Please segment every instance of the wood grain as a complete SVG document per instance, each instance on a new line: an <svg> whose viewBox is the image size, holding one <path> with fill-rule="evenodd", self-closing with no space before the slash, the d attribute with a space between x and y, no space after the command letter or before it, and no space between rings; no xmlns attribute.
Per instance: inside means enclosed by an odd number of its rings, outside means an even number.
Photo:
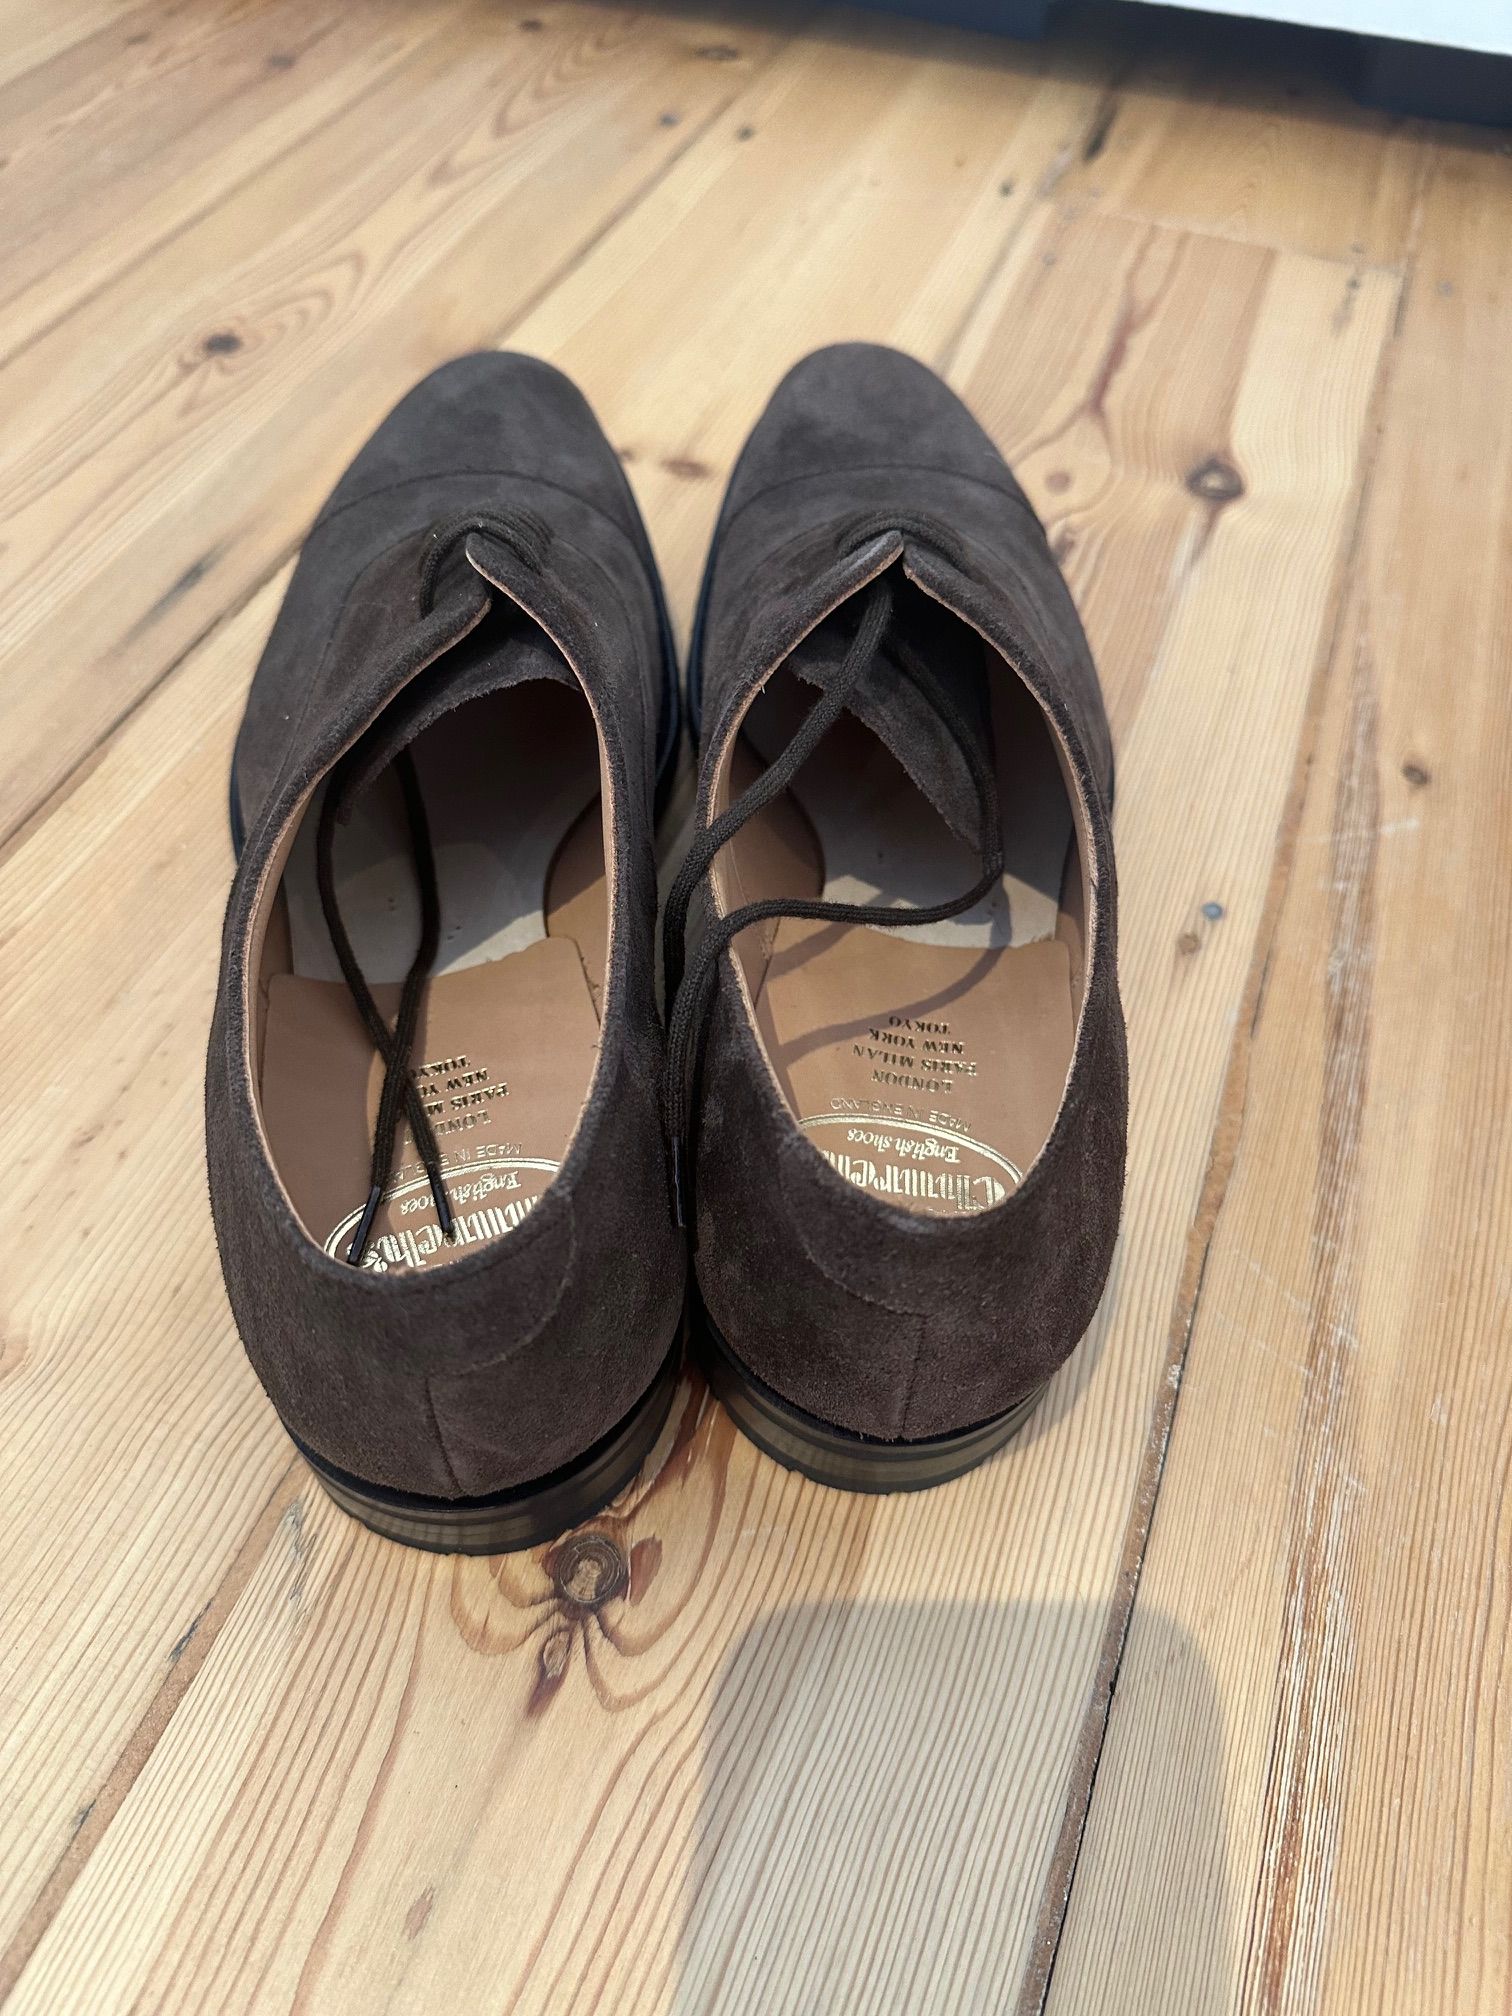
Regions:
<svg viewBox="0 0 1512 2016"><path fill-rule="evenodd" d="M78 0L66 9L40 10L32 0L0 0L0 84L37 69L53 58L95 34L105 32L135 11L147 12L149 18L161 18L160 0L144 11L139 0Z"/></svg>
<svg viewBox="0 0 1512 2016"><path fill-rule="evenodd" d="M1512 1837L1505 1790L1512 1375L1512 1159L1505 1125L1512 1080L1512 933L1509 929L1512 431L1504 368L1512 333L1511 163L1495 151L1441 154L1386 400L1380 451L1252 1055L1235 1178L1208 1257L1166 1473L1049 2010L1103 2012L1114 1955L1129 2009L1504 2011L1512 1981ZM1198 1713L1221 1732L1218 1782L1201 1783L1189 1740Z"/></svg>
<svg viewBox="0 0 1512 2016"><path fill-rule="evenodd" d="M1359 106L1348 93L1349 44L1338 50L1264 23L1175 14L1142 24L1098 125L1057 192L1068 202L1097 204L1125 215L1376 265L1396 265L1405 258L1431 144L1423 125Z"/></svg>
<svg viewBox="0 0 1512 2016"><path fill-rule="evenodd" d="M7 530L0 561L0 645L14 674L0 768L0 834L12 831L178 656L287 557L336 476L379 416L427 366L500 335L736 93L773 41L772 30L742 30L738 46L716 12L655 23L586 6L535 16L474 2L319 128L107 285L1 369L0 490Z"/></svg>
<svg viewBox="0 0 1512 2016"><path fill-rule="evenodd" d="M177 974L178 992L166 995L179 1017L179 1069L174 1081L175 1122L170 1131L183 1190L173 1189L167 1197L176 1238L195 1225L194 1273L187 1282L179 1270L164 1270L161 1246L149 1242L137 1247L125 1203L143 1166L143 1150L134 1147L126 1165L105 1164L113 1186L100 1206L102 1221L116 1227L121 1247L97 1281L93 1269L107 1264L97 1253L82 1282L73 1282L86 1307L95 1309L108 1284L135 1312L149 1361L147 1379L107 1326L95 1322L81 1342L49 1332L55 1351L66 1352L74 1406L85 1425L75 1433L80 1463L78 1477L66 1470L59 1487L80 1490L84 1479L95 1478L102 1492L123 1486L101 1457L102 1444L117 1431L122 1386L135 1381L143 1420L153 1421L168 1389L180 1393L178 1405L192 1412L188 1422L177 1416L157 1433L194 1443L205 1433L191 1410L208 1406L207 1395L250 1410L255 1432L237 1447L250 1468L247 1475L223 1468L198 1485L192 1476L162 1479L163 1517L170 1517L186 1551L195 1547L205 1526L221 1526L234 1506L228 1530L216 1530L199 1557L171 1552L160 1561L161 1579L131 1592L139 1614L132 1630L120 1629L119 1671L109 1672L93 1661L58 1690L36 1686L12 1733L18 1779L28 1787L25 1835L13 1844L18 1860L4 1891L12 1913L5 1931L25 1935L15 1957L19 1960L37 1922L27 1918L31 1888L68 1853L70 1834L102 1783L113 1783L113 1761L130 1731L149 1710L161 1682L163 1647L171 1647L214 1592L220 1575L275 1482L286 1451L230 1336L201 1197L198 1078L213 974L214 932L228 867L220 839L226 752L244 684L275 603L267 591L193 657L112 745L99 771L77 786L65 805L29 834L6 867L8 902L14 902L13 961L7 969L17 980L10 1021L37 1049L15 1058L13 1083L43 1076L46 1056L92 1057L111 1035L98 1025L99 998L123 999L125 1055L120 1075L100 1074L96 1062L87 1067L105 1114L119 1117L108 1131L112 1158L130 1136L126 1116L120 1112L125 1088L145 1066L132 1044L153 1027L142 1020L138 995L139 921L150 900L163 900L176 927L154 970L166 991ZM98 1611L105 1599L86 1579L66 1595L51 1580L50 1569L60 1557L100 1561L103 1572L114 1573L114 1565L96 1544L99 1523L113 1516L114 1499L85 1494L71 1514L37 1538L45 1553L34 1582L17 1581L26 1594L28 1627L13 1647L17 1671L47 1671L59 1653L73 1603ZM28 1363L17 1362L11 1400L23 1439L28 1407L37 1400L37 1431L10 1479L20 1504L31 1501L54 1458L55 1419L48 1411L57 1370L48 1354L28 1344ZM50 1324L78 1267L80 1246L41 1248L37 1257L47 1263L29 1298L17 1283L12 1335L26 1339L33 1308ZM156 1328L170 1309L187 1337L213 1326L219 1350L199 1367L205 1386L183 1391L183 1370L156 1339ZM1002 202L990 177L961 178L948 163L937 200L942 210L953 199L963 212L982 205L984 186L994 205ZM53 929L60 904L87 900L118 928L68 939ZM152 1562L158 1527L156 1508L136 1502L150 1494L154 1472L147 1469L128 1480L145 1561ZM868 95L884 106L914 90L914 80L907 59L895 53L880 69ZM68 1136L54 1133L69 1109L67 1079L56 1075L55 1112L43 1112L42 1153L59 1155ZM856 246L856 271L860 275L886 246L886 206L872 204L872 237ZM152 899L157 853L173 843L180 873L196 877L191 886L166 886ZM61 1727L77 1733L70 1770L48 1773L40 1761ZM92 1138L83 1138L66 1160L81 1185L93 1181ZM915 105L915 131L920 133L939 102L937 95ZM722 75L739 70L739 55L701 60ZM1092 101L1079 92L1064 110L1070 124ZM109 847L109 867L122 881L100 881L100 846ZM816 109L813 94L799 97L794 111L806 118ZM92 1353L96 1347L109 1353L99 1384ZM197 1510L185 1496L195 1488L207 1490L207 1502ZM82 982L73 977L76 956L88 960L88 978ZM186 736L191 736L185 773L175 767ZM65 894L54 886L58 875L78 877ZM218 836L212 849L192 841L208 832ZM159 1458L160 1440L143 1457L144 1465ZM1044 164L1038 156L1024 155L1032 173ZM939 73L949 76L960 65L942 60ZM891 30L877 31L878 48L886 48ZM994 236L983 241L983 257L997 248ZM165 820L176 840L170 843L158 822ZM803 65L805 77L818 68L810 57ZM900 181L907 170L898 162L892 171ZM1014 78L1005 75L1004 91L1015 90ZM193 1572L186 1563L202 1560L202 1572ZM45 1196L40 1170L32 1181ZM55 965L59 955L65 959L67 975ZM666 385L676 384L670 360ZM26 1572L25 1560L17 1563L18 1578ZM88 1136L88 1121L79 1125L80 1136ZM1045 160L1052 140L1046 133ZM975 279L967 268L966 287Z"/></svg>
<svg viewBox="0 0 1512 2016"><path fill-rule="evenodd" d="M0 1080L0 1153L15 1182L15 1228L6 1260L0 1389L5 1393L6 1629L0 1642L0 1782L7 1788L0 1851L0 1951L9 1945L81 1830L100 1828L93 1809L163 1688L176 1689L199 1622L291 1459L247 1371L227 1322L205 1204L199 1079L229 855L223 783L245 669L277 605L269 591L227 628L197 666L116 741L103 764L0 869Z"/></svg>
<svg viewBox="0 0 1512 2016"><path fill-rule="evenodd" d="M251 6L244 0L193 0L193 4L153 5L125 16L0 89L0 131L5 132L7 203L0 229L0 361L18 351L281 155L371 90L390 68L462 10L437 6L418 11L397 0L370 0L359 10L282 0Z"/></svg>
<svg viewBox="0 0 1512 2016"><path fill-rule="evenodd" d="M0 283L4 599L0 851L0 1151L13 1182L0 1310L7 1541L0 1661L0 1999L15 2010L794 2012L1386 2011L1429 2016L1504 2007L1509 1979L1506 1720L1507 926L1508 163L1490 147L1352 112L1265 39L1091 14L1034 50L857 15L632 17L581 5L88 2L52 15L0 1L0 135L48 214L5 214L19 262ZM294 1460L231 1331L204 1204L199 1083L229 856L222 819L229 738L299 530L343 460L411 377L449 351L507 336L575 373L625 456L684 620L726 468L777 375L807 347L845 336L898 341L943 366L1019 466L1086 612L1114 719L1134 1122L1127 1226L1104 1311L1021 1441L973 1477L914 1499L825 1494L757 1457L691 1379L641 1481L583 1534L526 1558L444 1563L388 1547L341 1518ZM77 147L96 120L129 168ZM48 208L50 162L77 199Z"/></svg>
<svg viewBox="0 0 1512 2016"><path fill-rule="evenodd" d="M672 1452L598 1530L628 1564L629 1597L584 1605L552 1556L500 1564L401 1561L305 1493L300 1528L309 1563L293 1642L256 1620L286 1615L287 1542L278 1539L19 1980L14 2007L39 2010L76 1991L97 2007L467 2007L527 2010L969 2009L1009 2007L1027 1963L1119 1582L1121 1541L1163 1372L1166 1336L1315 659L1326 625L1375 370L1395 302L1394 283L1372 276L1345 317L1346 268L1102 219L1079 227L1041 211L1005 255L1021 278L992 286L989 259L960 346L966 385L1011 447L1035 438L1049 350L1085 404L1101 408L1105 522L1085 481L1085 556L1105 577L1108 676L1124 725L1120 846L1128 885L1126 973L1136 1060L1135 1152L1127 1239L1107 1309L1028 1435L1005 1459L946 1491L877 1504L824 1494L760 1461L690 1389ZM1218 510L1187 486L1186 379L1129 321L1128 298L1187 287L1207 302L1225 450L1246 473L1246 494ZM605 284L602 321L586 318L563 350L595 397L618 420L623 298ZM1153 672L1142 621L1119 651L1116 599L1145 612L1149 525L1189 564L1165 570ZM708 195L676 228L691 260L737 228L713 133ZM1192 954L1179 942L1216 891L1227 915ZM649 264L609 239L596 257L644 277ZM670 412L685 359L673 348L659 405ZM783 362L793 333L778 319L771 350ZM955 343L960 315L943 312L939 339ZM858 277L875 253L852 235ZM632 389L655 405L644 361Z"/></svg>
<svg viewBox="0 0 1512 2016"><path fill-rule="evenodd" d="M795 44L637 208L632 227L612 234L515 331L517 341L582 374L628 469L663 563L675 614L686 626L727 469L782 372L818 343L883 339L927 357L946 359L1033 207L1037 190L1091 129L1112 62L1100 41L1053 58L964 36L932 35L923 61L915 29L847 14Z"/></svg>

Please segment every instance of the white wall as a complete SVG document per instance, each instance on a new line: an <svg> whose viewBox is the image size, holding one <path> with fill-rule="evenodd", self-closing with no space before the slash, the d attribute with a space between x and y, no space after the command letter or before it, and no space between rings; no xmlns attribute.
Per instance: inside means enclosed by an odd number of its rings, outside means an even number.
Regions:
<svg viewBox="0 0 1512 2016"><path fill-rule="evenodd" d="M1207 11L1441 44L1502 55L1512 55L1512 0L1175 0L1179 4Z"/></svg>

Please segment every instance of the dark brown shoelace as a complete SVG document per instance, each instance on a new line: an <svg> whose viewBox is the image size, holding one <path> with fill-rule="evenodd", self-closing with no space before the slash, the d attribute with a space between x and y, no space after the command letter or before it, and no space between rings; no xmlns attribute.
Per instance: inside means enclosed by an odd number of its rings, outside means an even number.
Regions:
<svg viewBox="0 0 1512 2016"><path fill-rule="evenodd" d="M434 1133L413 1075L413 1058L421 1007L439 945L441 915L437 871L423 799L411 751L402 748L391 761L402 791L421 912L420 939L404 982L393 1028L388 1027L359 964L339 910L333 864L335 827L347 816L359 773L359 743L335 765L323 798L317 830L316 873L322 911L344 979L385 1071L374 1131L369 1194L346 1257L354 1267L361 1264L384 1192L392 1176L400 1113L407 1118L428 1179L443 1237L450 1241L455 1230ZM475 531L499 540L539 571L550 539L549 527L534 514L522 510L506 514L470 513L437 524L428 536L421 562L418 592L420 618L432 612L442 566L459 542Z"/></svg>
<svg viewBox="0 0 1512 2016"><path fill-rule="evenodd" d="M661 1105L671 1164L672 1210L677 1225L687 1227L691 1218L689 1115L698 1076L702 1039L719 958L741 932L756 922L787 918L908 928L945 921L975 906L996 886L1003 872L1003 845L995 771L954 701L904 638L888 634L894 618L894 590L890 570L873 581L861 596L859 619L839 671L778 756L736 800L696 835L668 896L663 925L663 960L669 1036ZM692 899L720 851L748 821L788 788L880 658L891 662L931 705L958 745L973 782L980 818L978 849L983 871L973 886L954 899L934 905L901 909L885 904L850 904L824 899L766 899L745 904L710 924L691 966L686 965L687 924ZM932 521L865 518L848 527L841 549L847 552L878 533L909 530L958 564L963 560L953 534Z"/></svg>

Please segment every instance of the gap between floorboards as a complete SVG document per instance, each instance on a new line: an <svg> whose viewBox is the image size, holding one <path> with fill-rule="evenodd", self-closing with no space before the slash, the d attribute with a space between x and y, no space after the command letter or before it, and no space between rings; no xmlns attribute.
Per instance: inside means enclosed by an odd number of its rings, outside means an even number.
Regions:
<svg viewBox="0 0 1512 2016"><path fill-rule="evenodd" d="M1365 426L1355 503L1333 581L1324 635L1310 688L1266 892L1214 1125L1206 1169L1173 1308L1168 1347L1124 1540L1093 1687L1073 1756L1073 1769L1057 1845L1044 1887L1015 2016L1045 2016L1109 1724L1178 1409L1183 1372L1198 1316L1207 1264L1238 1157L1247 1102L1250 1061L1263 1017L1266 984L1290 884L1329 690L1364 530L1384 425L1385 407L1416 267L1424 196L1438 159L1435 148L1420 173L1403 257L1396 315L1377 362Z"/></svg>

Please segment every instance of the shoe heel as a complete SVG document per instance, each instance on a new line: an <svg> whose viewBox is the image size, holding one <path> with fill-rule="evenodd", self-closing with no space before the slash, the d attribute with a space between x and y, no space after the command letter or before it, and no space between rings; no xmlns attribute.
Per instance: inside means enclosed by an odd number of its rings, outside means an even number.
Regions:
<svg viewBox="0 0 1512 2016"><path fill-rule="evenodd" d="M696 1304L689 1318L693 1352L714 1393L744 1435L778 1463L832 1489L878 1494L926 1489L964 1474L1001 1449L1024 1425L1045 1391L1046 1380L1005 1412L986 1421L947 1435L910 1442L886 1442L854 1434L813 1417L776 1394L735 1354L705 1311Z"/></svg>
<svg viewBox="0 0 1512 2016"><path fill-rule="evenodd" d="M597 1513L631 1483L651 1451L670 1413L681 1359L680 1339L663 1363L650 1389L605 1437L570 1464L541 1479L482 1497L446 1499L406 1493L375 1485L337 1469L293 1437L324 1490L342 1510L381 1536L417 1549L445 1554L482 1555L523 1551L552 1541Z"/></svg>

